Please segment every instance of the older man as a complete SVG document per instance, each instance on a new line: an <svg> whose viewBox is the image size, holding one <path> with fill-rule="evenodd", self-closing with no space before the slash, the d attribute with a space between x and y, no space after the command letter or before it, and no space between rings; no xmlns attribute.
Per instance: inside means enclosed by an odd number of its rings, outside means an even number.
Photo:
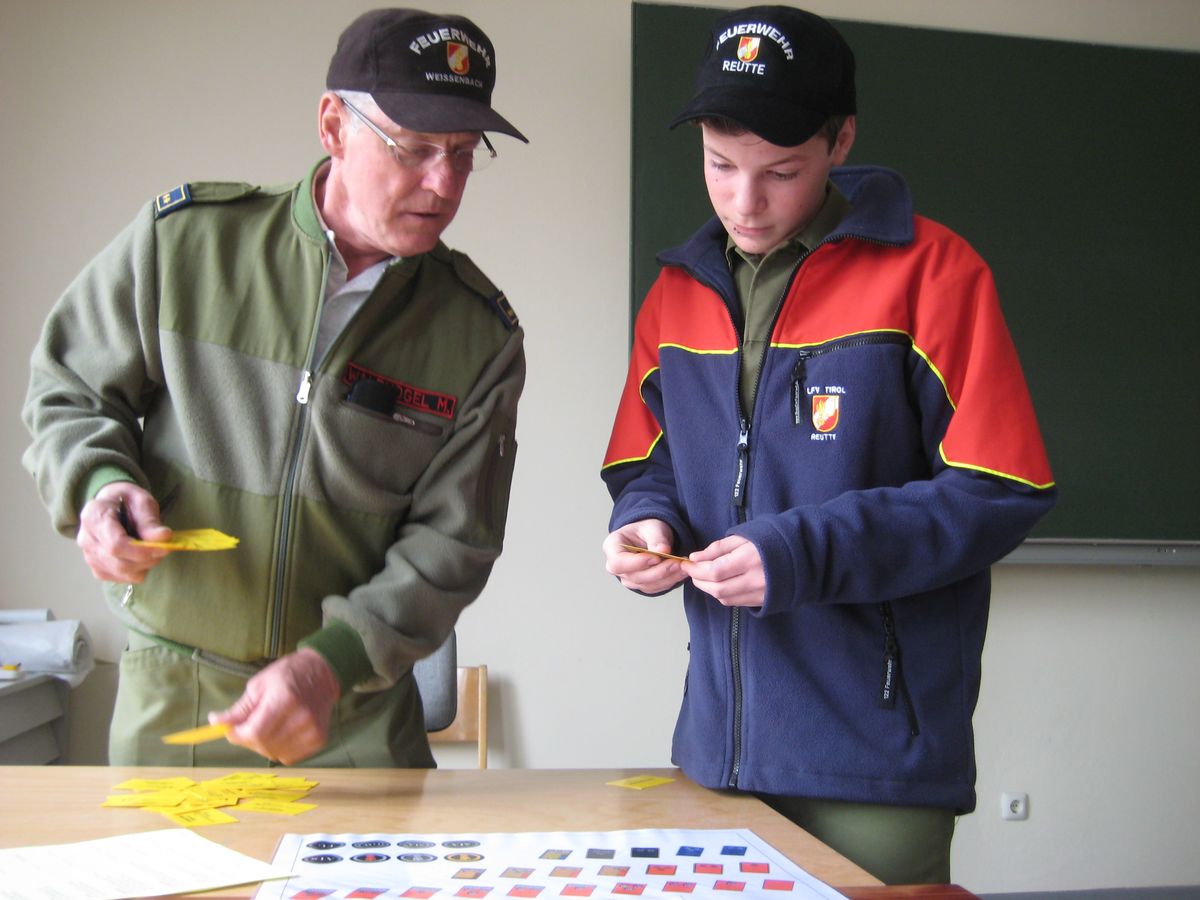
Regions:
<svg viewBox="0 0 1200 900"><path fill-rule="evenodd" d="M502 293L465 257L439 241L458 209L470 174L496 156L485 131L526 138L490 107L496 72L493 45L474 23L462 17L385 8L360 16L340 37L319 104L319 137L327 156L298 184L270 187L223 183L187 183L162 193L81 273L52 311L35 352L24 418L34 439L25 456L58 530L74 537L128 632L110 738L112 764L247 765L272 761L327 766L432 766L411 664L438 647L482 588L501 549L515 449L515 416L524 378L523 332ZM178 529L212 526L241 538L229 554L177 553L156 546ZM228 741L168 748L160 736L211 719L229 724Z"/></svg>

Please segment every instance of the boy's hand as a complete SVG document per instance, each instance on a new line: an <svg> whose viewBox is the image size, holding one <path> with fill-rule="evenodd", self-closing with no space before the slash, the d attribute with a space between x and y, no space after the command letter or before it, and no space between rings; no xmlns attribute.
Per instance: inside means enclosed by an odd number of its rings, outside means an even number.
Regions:
<svg viewBox="0 0 1200 900"><path fill-rule="evenodd" d="M602 545L606 560L606 570L617 577L624 587L649 594L661 593L673 587L685 578L680 562L660 558L651 554L625 550L622 545L634 546L665 553L671 553L674 536L670 527L659 519L646 519L625 526L609 534Z"/></svg>
<svg viewBox="0 0 1200 900"><path fill-rule="evenodd" d="M682 569L698 588L712 596L722 605L741 607L761 607L765 598L765 574L760 555L754 544L741 537L733 535L714 542L707 547L690 555L689 561L681 564Z"/></svg>

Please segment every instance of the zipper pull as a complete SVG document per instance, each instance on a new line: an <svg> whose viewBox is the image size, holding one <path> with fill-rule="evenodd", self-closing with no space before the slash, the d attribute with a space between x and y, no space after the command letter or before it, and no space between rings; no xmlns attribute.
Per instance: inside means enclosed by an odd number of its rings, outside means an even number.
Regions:
<svg viewBox="0 0 1200 900"><path fill-rule="evenodd" d="M749 454L749 423L743 418L740 422L740 431L737 446L737 471L734 484L732 501L735 507L745 507L745 487L748 474Z"/></svg>
<svg viewBox="0 0 1200 900"><path fill-rule="evenodd" d="M297 402L302 405L307 404L312 384L312 373L305 369L296 396Z"/></svg>
<svg viewBox="0 0 1200 900"><path fill-rule="evenodd" d="M806 363L808 356L807 352L801 351L797 363L793 370L791 378L792 392L792 401L794 425L798 426L802 424L802 404L804 397L804 389L806 374Z"/></svg>

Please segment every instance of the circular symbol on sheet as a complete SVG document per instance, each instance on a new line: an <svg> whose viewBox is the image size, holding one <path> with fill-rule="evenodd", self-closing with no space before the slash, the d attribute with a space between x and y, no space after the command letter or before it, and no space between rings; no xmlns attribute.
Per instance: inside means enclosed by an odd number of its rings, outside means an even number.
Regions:
<svg viewBox="0 0 1200 900"><path fill-rule="evenodd" d="M342 861L342 857L334 854L325 853L304 857L302 861L309 863L320 864L327 864L336 863Z"/></svg>
<svg viewBox="0 0 1200 900"><path fill-rule="evenodd" d="M404 862L421 863L436 861L437 857L433 855L424 853L410 853L397 856L397 859Z"/></svg>
<svg viewBox="0 0 1200 900"><path fill-rule="evenodd" d="M378 849L391 846L388 841L380 840L366 840L354 842L350 845L357 849Z"/></svg>
<svg viewBox="0 0 1200 900"><path fill-rule="evenodd" d="M458 863L477 862L484 858L481 854L475 853L468 853L462 852L460 853L454 853L446 855L445 859L449 861Z"/></svg>
<svg viewBox="0 0 1200 900"><path fill-rule="evenodd" d="M329 850L344 846L343 842L338 842L322 840L318 840L305 845L309 848L317 850Z"/></svg>
<svg viewBox="0 0 1200 900"><path fill-rule="evenodd" d="M373 853L365 853L351 857L352 861L363 863L377 863L391 859L388 855Z"/></svg>
<svg viewBox="0 0 1200 900"><path fill-rule="evenodd" d="M453 849L462 849L476 847L480 846L480 842L473 840L448 840L443 842L442 846Z"/></svg>
<svg viewBox="0 0 1200 900"><path fill-rule="evenodd" d="M409 849L422 849L435 846L435 843L431 841L411 839L403 841L397 843L397 846Z"/></svg>

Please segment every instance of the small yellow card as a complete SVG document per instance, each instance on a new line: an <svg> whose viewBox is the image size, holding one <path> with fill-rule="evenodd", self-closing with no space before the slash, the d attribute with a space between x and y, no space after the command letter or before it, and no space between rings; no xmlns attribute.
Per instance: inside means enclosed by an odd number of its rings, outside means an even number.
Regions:
<svg viewBox="0 0 1200 900"><path fill-rule="evenodd" d="M185 827L191 827L207 825L237 823L237 819L217 809L203 809L192 812L180 813L165 813L167 818Z"/></svg>
<svg viewBox="0 0 1200 900"><path fill-rule="evenodd" d="M115 786L115 789L135 791L145 791L174 789L179 790L193 786L197 783L191 778L181 776L158 779L130 779Z"/></svg>
<svg viewBox="0 0 1200 900"><path fill-rule="evenodd" d="M224 723L206 725L169 734L162 737L163 744L198 744L222 738L227 734L231 726Z"/></svg>
<svg viewBox="0 0 1200 900"><path fill-rule="evenodd" d="M240 543L240 539L211 528L174 531L170 541L158 542L133 539L134 544L170 550L205 551L225 550L235 548Z"/></svg>
<svg viewBox="0 0 1200 900"><path fill-rule="evenodd" d="M243 799L237 806L237 810L245 810L286 815L297 815L303 812L316 808L316 804L295 802L293 801L287 802L256 797L248 799Z"/></svg>
<svg viewBox="0 0 1200 900"><path fill-rule="evenodd" d="M184 796L177 790L161 790L159 791L145 791L134 793L108 796L101 806L113 808L166 807L174 807L183 802Z"/></svg>
<svg viewBox="0 0 1200 900"><path fill-rule="evenodd" d="M620 548L627 551L637 553L648 554L666 560L670 560L680 562L687 562L689 558L658 551L652 550L648 548L634 545L626 545L622 544Z"/></svg>
<svg viewBox="0 0 1200 900"><path fill-rule="evenodd" d="M640 775L605 783L608 785L637 790L641 790L654 787L673 782L674 778L660 776Z"/></svg>

